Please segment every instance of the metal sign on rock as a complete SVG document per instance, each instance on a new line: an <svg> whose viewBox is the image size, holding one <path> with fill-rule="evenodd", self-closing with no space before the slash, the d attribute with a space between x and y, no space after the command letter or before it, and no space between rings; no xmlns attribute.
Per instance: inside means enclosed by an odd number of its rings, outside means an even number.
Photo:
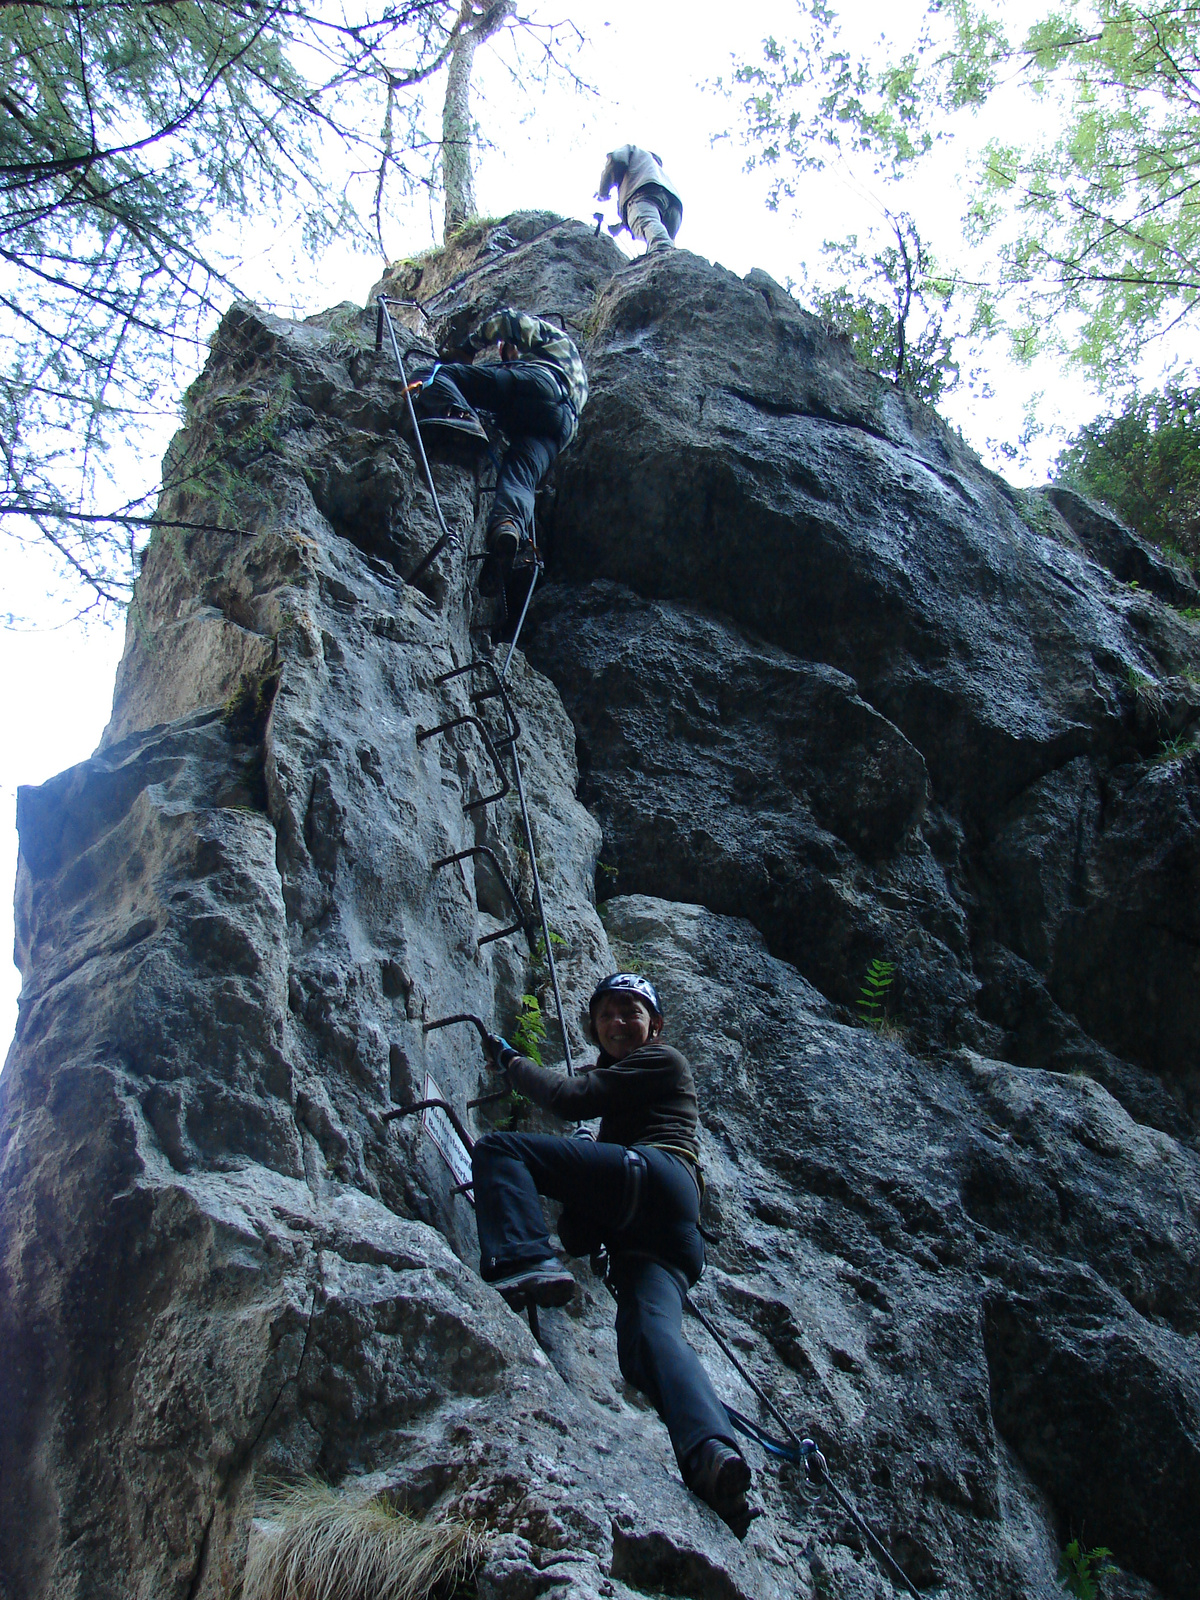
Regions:
<svg viewBox="0 0 1200 1600"><path fill-rule="evenodd" d="M422 1125L438 1149L454 1178L456 1184L469 1184L472 1179L472 1166L470 1153L450 1122L444 1111L438 1107L426 1107L421 1116ZM426 1100L444 1100L442 1092L430 1074L426 1073L422 1098ZM473 1204L473 1197L468 1190L466 1197Z"/></svg>

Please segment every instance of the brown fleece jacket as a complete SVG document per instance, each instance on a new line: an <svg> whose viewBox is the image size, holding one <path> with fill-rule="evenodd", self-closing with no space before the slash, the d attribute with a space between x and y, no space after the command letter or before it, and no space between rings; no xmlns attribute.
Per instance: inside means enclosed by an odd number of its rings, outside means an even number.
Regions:
<svg viewBox="0 0 1200 1600"><path fill-rule="evenodd" d="M698 1158L698 1105L690 1064L679 1051L654 1040L617 1063L602 1050L596 1067L569 1077L541 1068L524 1056L517 1056L506 1070L512 1086L540 1106L569 1121L601 1117L599 1141L628 1145L643 1143L673 1147Z"/></svg>

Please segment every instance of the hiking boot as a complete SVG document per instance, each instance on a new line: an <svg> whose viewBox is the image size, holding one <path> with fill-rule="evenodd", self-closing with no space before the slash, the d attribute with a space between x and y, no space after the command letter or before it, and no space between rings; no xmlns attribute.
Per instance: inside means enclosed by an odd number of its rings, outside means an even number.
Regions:
<svg viewBox="0 0 1200 1600"><path fill-rule="evenodd" d="M724 1520L739 1539L744 1537L751 1521L759 1513L748 1505L746 1494L752 1480L751 1470L741 1453L720 1439L714 1437L706 1440L694 1450L689 1458L686 1476L689 1488Z"/></svg>
<svg viewBox="0 0 1200 1600"><path fill-rule="evenodd" d="M444 414L419 414L419 423L423 436L436 435L442 436L449 440L462 441L481 448L490 447L490 441L486 431L477 418L457 411L451 411Z"/></svg>
<svg viewBox="0 0 1200 1600"><path fill-rule="evenodd" d="M523 573L527 579L533 567L542 565L541 558L534 540L528 537L522 537L513 556L510 570L512 574Z"/></svg>
<svg viewBox="0 0 1200 1600"><path fill-rule="evenodd" d="M421 382L421 387L414 396L414 407L421 419L453 415L463 416L469 412L465 400L455 385L443 376L433 377L432 382L428 374L414 376L414 382Z"/></svg>
<svg viewBox="0 0 1200 1600"><path fill-rule="evenodd" d="M538 1307L559 1307L569 1302L575 1290L575 1280L572 1274L551 1257L522 1268L502 1278L492 1281L490 1285L499 1292L513 1310L521 1311L531 1304Z"/></svg>
<svg viewBox="0 0 1200 1600"><path fill-rule="evenodd" d="M509 519L497 524L488 534L488 551L479 573L477 587L481 595L493 596L501 592L522 540L522 532L516 523Z"/></svg>

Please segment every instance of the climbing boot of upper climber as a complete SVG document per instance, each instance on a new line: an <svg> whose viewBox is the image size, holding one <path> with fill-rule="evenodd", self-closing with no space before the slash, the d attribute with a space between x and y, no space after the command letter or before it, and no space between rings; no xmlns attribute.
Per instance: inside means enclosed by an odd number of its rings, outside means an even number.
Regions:
<svg viewBox="0 0 1200 1600"><path fill-rule="evenodd" d="M461 442L475 445L481 450L490 448L490 441L486 431L477 418L465 413L452 412L442 415L421 416L420 425L423 436L427 441L434 437L442 436L456 443Z"/></svg>
<svg viewBox="0 0 1200 1600"><path fill-rule="evenodd" d="M499 523L489 531L487 555L481 567L477 581L478 591L485 596L493 596L500 593L522 542L522 533L517 523L507 520Z"/></svg>
<svg viewBox="0 0 1200 1600"><path fill-rule="evenodd" d="M431 439L439 435L453 442L477 445L481 449L490 448L490 440L478 416L449 377L435 368L432 374L417 380L421 384L413 405L424 438Z"/></svg>
<svg viewBox="0 0 1200 1600"><path fill-rule="evenodd" d="M551 1256L490 1283L513 1309L519 1312L531 1304L538 1307L559 1307L568 1303L574 1292L576 1279Z"/></svg>

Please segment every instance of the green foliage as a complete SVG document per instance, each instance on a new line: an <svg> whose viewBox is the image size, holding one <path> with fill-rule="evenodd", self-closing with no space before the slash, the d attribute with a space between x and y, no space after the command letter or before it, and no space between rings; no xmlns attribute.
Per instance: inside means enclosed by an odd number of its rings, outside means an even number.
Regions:
<svg viewBox="0 0 1200 1600"><path fill-rule="evenodd" d="M614 939L610 939L610 947L618 966L618 970L642 976L650 976L636 946Z"/></svg>
<svg viewBox="0 0 1200 1600"><path fill-rule="evenodd" d="M519 1131L523 1123L526 1114L533 1104L527 1097L515 1091L510 1091L505 1104L504 1114L496 1118L494 1125L498 1131Z"/></svg>
<svg viewBox="0 0 1200 1600"><path fill-rule="evenodd" d="M328 330L336 341L340 353L351 356L361 349L374 349L374 329L369 317L364 317L363 311L352 304L348 303L334 308L319 320ZM308 319L311 323L319 319Z"/></svg>
<svg viewBox="0 0 1200 1600"><path fill-rule="evenodd" d="M314 254L333 239L383 251L382 225L397 197L429 187L442 152L424 129L427 81L448 64L460 35L480 21L478 10L457 0L348 0L338 7L303 0L62 0L46 5L0 4L0 365L0 512L22 536L38 532L54 546L64 570L103 602L127 599L136 557L131 533L146 516L157 489L133 497L108 457L113 442L173 412L178 373L194 366L218 311L238 294L247 246L263 272L262 219L271 219L276 238ZM537 35L527 79L560 68L560 36L570 42L570 24L532 24L492 5L486 16Z"/></svg>
<svg viewBox="0 0 1200 1600"><path fill-rule="evenodd" d="M1126 682L1127 688L1140 714L1157 722L1161 720L1164 708L1162 690L1158 682L1130 664L1126 671Z"/></svg>
<svg viewBox="0 0 1200 1600"><path fill-rule="evenodd" d="M500 224L505 218L498 216L482 216L476 215L446 233L444 242L447 247L469 248L482 240L489 230Z"/></svg>
<svg viewBox="0 0 1200 1600"><path fill-rule="evenodd" d="M882 73L865 60L855 60L842 42L836 12L822 0L798 0L797 32L786 44L770 37L764 41L762 60L735 64L731 89L746 92L742 104L744 135L753 152L746 165L770 168L775 176L768 204L775 210L784 197L795 198L795 173L821 169L832 159L846 155L866 155L878 169L894 175L933 146L935 135L923 104L919 52L895 58Z"/></svg>
<svg viewBox="0 0 1200 1600"><path fill-rule="evenodd" d="M897 971L897 964L881 958L875 958L869 963L856 1004L864 1024L875 1029L881 1028L885 1020L887 999Z"/></svg>
<svg viewBox="0 0 1200 1600"><path fill-rule="evenodd" d="M1042 536L1051 536L1054 525L1054 521L1050 507L1044 496L1038 492L1014 487L1012 491L1014 506L1022 520L1031 531Z"/></svg>
<svg viewBox="0 0 1200 1600"><path fill-rule="evenodd" d="M1164 741L1159 747L1154 759L1163 764L1174 764L1185 759L1193 753L1195 749L1191 733L1177 735Z"/></svg>
<svg viewBox="0 0 1200 1600"><path fill-rule="evenodd" d="M1118 1569L1107 1562L1112 1553L1107 1547L1097 1547L1084 1552L1078 1539L1073 1539L1066 1547L1060 1558L1058 1578L1061 1587L1076 1600L1097 1600L1100 1593L1100 1580L1105 1576L1116 1573Z"/></svg>
<svg viewBox="0 0 1200 1600"><path fill-rule="evenodd" d="M543 1064L540 1047L547 1037L545 1021L537 996L531 993L524 993L521 998L520 1006L513 1024L512 1043L517 1050L539 1066Z"/></svg>
<svg viewBox="0 0 1200 1600"><path fill-rule="evenodd" d="M891 217L895 242L882 247L869 257L859 250L857 237L823 245L823 252L834 270L864 287L857 292L843 284L832 290L817 291L812 307L831 330L846 338L857 361L931 405L958 383L959 371L951 337L943 331L942 315L949 305L953 286L938 274L910 216ZM890 294L891 304L884 304L868 291L881 286ZM914 311L920 314L920 328L914 326Z"/></svg>
<svg viewBox="0 0 1200 1600"><path fill-rule="evenodd" d="M544 936L539 933L536 937L532 948L531 957L532 962L535 967L548 973L548 964L546 960L546 948ZM566 948L567 940L551 927L549 933L551 949Z"/></svg>
<svg viewBox="0 0 1200 1600"><path fill-rule="evenodd" d="M859 56L842 40L836 15L823 0L800 0L795 37L765 40L761 59L738 63L727 91L741 95L741 132L751 152L747 165L771 173L770 206L796 198L800 176L840 160L870 167L878 184L895 185L940 143L956 136L955 112L980 107L1003 86L1011 126L1045 127L1048 107L1056 113L1048 136L991 143L977 160L962 240L976 258L957 288L972 304L971 337L1008 333L1015 356L1027 360L1044 348L1063 349L1097 381L1124 382L1150 341L1200 317L1200 0L1074 0L1035 23L1018 43L1007 37L1002 6L974 0L929 0L920 35L908 51L883 37L868 56Z"/></svg>
<svg viewBox="0 0 1200 1600"><path fill-rule="evenodd" d="M1034 24L1019 48L1005 52L1010 68L1024 71L1031 91L1044 102L1059 96L1065 110L1057 137L1033 147L992 145L987 155L980 220L985 232L993 225L983 212L992 199L1017 223L1017 235L1000 251L1005 282L1045 341L1053 320L1065 314L1078 322L1071 353L1097 378L1118 378L1127 373L1150 339L1200 311L1200 210L1196 190L1200 169L1196 124L1200 103L1200 5L1194 0L1089 0Z"/></svg>
<svg viewBox="0 0 1200 1600"><path fill-rule="evenodd" d="M282 676L279 669L267 674L245 676L223 707L222 720L234 738L247 742L260 738Z"/></svg>
<svg viewBox="0 0 1200 1600"><path fill-rule="evenodd" d="M281 206L301 188L309 223L330 233L342 215L341 198L326 195L316 155L305 139L304 83L289 59L285 7L203 3L128 5L115 0L77 0L69 5L0 7L0 49L5 64L0 123L0 245L9 274L0 302L0 424L5 503L68 511L87 499L98 483L111 437L152 411L175 362L187 363L216 301L232 292L228 261L208 241L214 223ZM128 538L119 526L58 525L56 541L66 562L103 598L119 598L128 579Z"/></svg>
<svg viewBox="0 0 1200 1600"><path fill-rule="evenodd" d="M1142 397L1132 396L1119 411L1098 418L1075 434L1058 458L1059 475L1103 502L1141 535L1170 552L1180 552L1192 563L1200 562L1200 390L1175 384Z"/></svg>
<svg viewBox="0 0 1200 1600"><path fill-rule="evenodd" d="M1016 46L968 0L941 7L934 0L930 14L941 10L952 28L941 58L929 49L926 96L944 108L953 103L950 79L972 58L980 69L978 99L986 98L1000 79L1021 81L1036 106L1058 106L1056 131L1032 144L992 142L984 154L965 236L974 245L999 238L995 282L977 288L977 315L998 317L998 303L1007 302L1006 322L1016 355L1028 358L1044 347L1063 349L1098 382L1124 382L1150 341L1194 319L1200 309L1200 145L1194 136L1200 101L1200 2L1080 0L1034 24Z"/></svg>

